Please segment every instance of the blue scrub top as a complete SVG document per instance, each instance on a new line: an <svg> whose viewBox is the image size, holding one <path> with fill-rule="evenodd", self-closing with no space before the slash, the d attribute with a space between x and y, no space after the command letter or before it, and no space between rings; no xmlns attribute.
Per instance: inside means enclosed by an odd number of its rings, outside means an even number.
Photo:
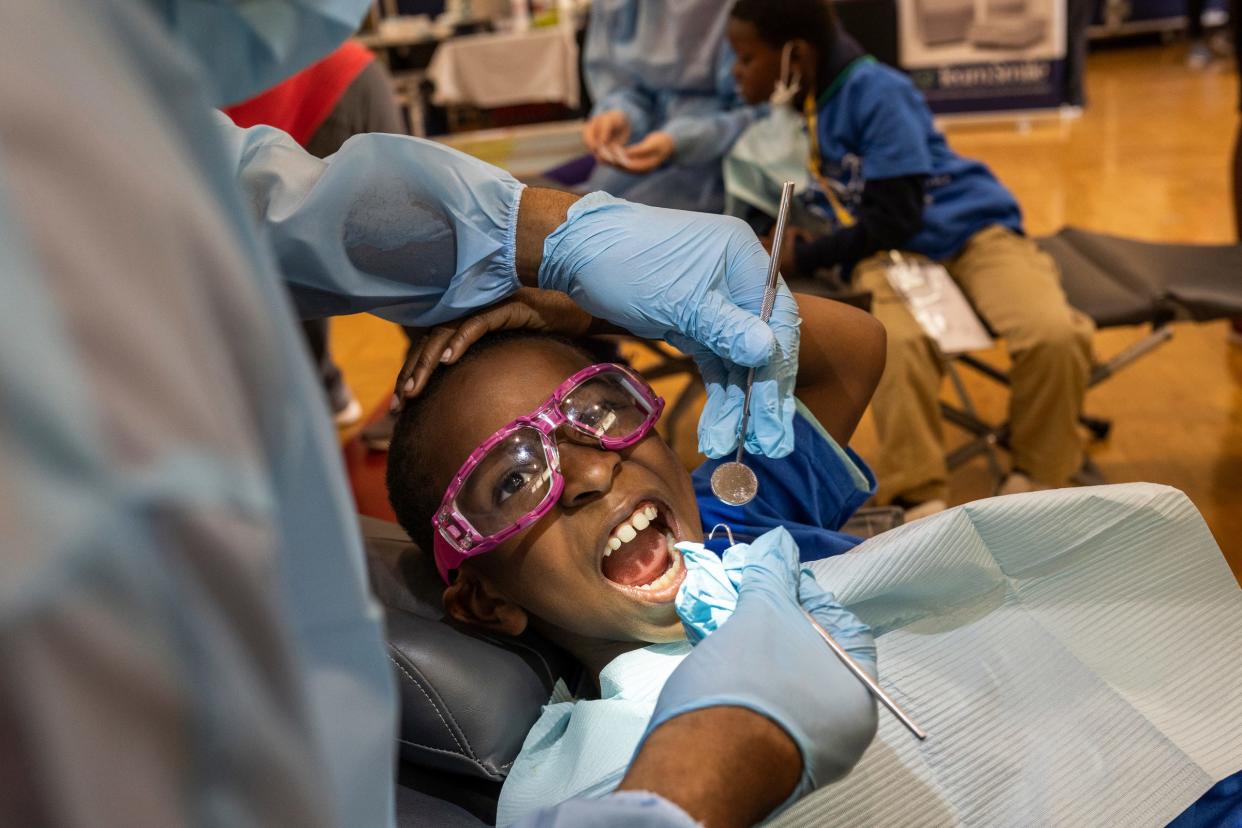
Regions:
<svg viewBox="0 0 1242 828"><path fill-rule="evenodd" d="M959 252L972 235L989 226L999 224L1021 234L1022 214L1014 197L981 162L963 158L950 149L943 135L936 129L925 100L907 76L866 56L851 62L817 101L817 134L822 171L845 208L856 216L866 180L918 175L927 176L923 228L903 248L941 262ZM833 212L818 183L812 204L832 221Z"/></svg>
<svg viewBox="0 0 1242 828"><path fill-rule="evenodd" d="M853 450L840 447L800 402L794 420L795 451L781 459L746 453L745 462L755 473L759 486L755 499L743 506L731 506L720 501L711 493L710 478L715 468L734 457L709 460L697 468L692 475L705 536L719 522L729 526L736 542L749 542L777 526L784 526L794 538L803 561L817 560L849 551L862 540L838 530L875 491L875 477L865 463ZM729 546L728 538L720 533L705 544L719 555Z"/></svg>
<svg viewBox="0 0 1242 828"><path fill-rule="evenodd" d="M1166 828L1242 828L1242 769L1219 782L1185 811L1169 824Z"/></svg>

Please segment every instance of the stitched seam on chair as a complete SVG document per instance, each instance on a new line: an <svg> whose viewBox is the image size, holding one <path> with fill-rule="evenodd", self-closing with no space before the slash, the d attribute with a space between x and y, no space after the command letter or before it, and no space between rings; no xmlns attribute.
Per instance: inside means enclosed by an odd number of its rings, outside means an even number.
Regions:
<svg viewBox="0 0 1242 828"><path fill-rule="evenodd" d="M502 643L501 641L485 634L476 632L475 634L479 637L499 647L504 648L507 646L519 647L531 653L539 662L549 683L555 685L556 677L551 665L543 655L542 653L532 646L512 638L508 639Z"/></svg>
<svg viewBox="0 0 1242 828"><path fill-rule="evenodd" d="M398 736L397 739L400 743L413 747L451 756L462 757L463 755L457 752L420 743ZM494 773L484 763L477 761L471 761L475 766L489 774ZM508 769L515 763L517 756L515 759L504 763L498 764L496 767L500 769Z"/></svg>
<svg viewBox="0 0 1242 828"><path fill-rule="evenodd" d="M413 676L413 675L390 654L389 658L415 687L423 694L460 750L477 762L477 758L472 750L462 744L453 730L448 724L440 710L426 690ZM452 718L450 712L448 717ZM458 724L454 720L454 725Z"/></svg>
<svg viewBox="0 0 1242 828"><path fill-rule="evenodd" d="M448 704L442 701L438 711L442 710L443 714L447 716L455 730L455 734L460 734L460 740L455 739L468 755L477 762L478 757L471 744L465 729L456 720ZM409 663L408 667L420 676L427 687L431 688L439 699L439 693L435 689L431 682L422 677L421 672L415 664ZM389 645L390 653L396 649ZM420 684L420 689L424 688ZM423 695L427 695L426 690Z"/></svg>
<svg viewBox="0 0 1242 828"><path fill-rule="evenodd" d="M432 752L432 754L444 754L447 756L455 756L462 759L462 755L455 751L446 750L441 747L434 747L407 739L403 736L397 736L396 740L411 747L416 747L420 750L427 750ZM494 782L494 777L499 776L497 772L488 767L481 762L472 762L474 766L488 775ZM507 767L514 764L511 760L498 767Z"/></svg>

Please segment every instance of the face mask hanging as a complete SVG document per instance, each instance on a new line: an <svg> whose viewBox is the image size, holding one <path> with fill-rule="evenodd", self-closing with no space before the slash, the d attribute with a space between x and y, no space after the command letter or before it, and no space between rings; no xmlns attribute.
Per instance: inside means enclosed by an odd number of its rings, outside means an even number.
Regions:
<svg viewBox="0 0 1242 828"><path fill-rule="evenodd" d="M770 97L769 112L745 130L735 143L724 160L723 167L726 192L726 213L744 217L750 210L758 210L775 218L779 207L781 187L784 181L795 181L795 195L807 190L809 178L807 163L809 145L802 118L793 106L793 101L801 84L801 77L792 60L793 43L787 43L781 52L781 74Z"/></svg>
<svg viewBox="0 0 1242 828"><path fill-rule="evenodd" d="M781 61L781 75L776 84L769 100L772 107L791 106L794 98L801 83L801 76L797 67L792 67L792 43L786 43L782 50Z"/></svg>

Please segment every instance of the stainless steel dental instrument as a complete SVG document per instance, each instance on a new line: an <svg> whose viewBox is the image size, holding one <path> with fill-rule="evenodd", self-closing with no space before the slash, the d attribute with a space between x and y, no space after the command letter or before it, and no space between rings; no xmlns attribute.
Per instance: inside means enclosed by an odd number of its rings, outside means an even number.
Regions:
<svg viewBox="0 0 1242 828"><path fill-rule="evenodd" d="M807 610L803 609L803 613L818 633L848 669L863 683L882 705L887 708L918 740L925 740L927 735L878 684L831 636L827 631Z"/></svg>
<svg viewBox="0 0 1242 828"><path fill-rule="evenodd" d="M848 670L863 683L877 700L886 708L919 740L927 740L927 734L887 693L831 636L827 631L807 610L803 609L803 614ZM712 527L707 536L708 540L712 540L717 529L723 529L731 546L735 544L731 530L727 524L719 523Z"/></svg>
<svg viewBox="0 0 1242 828"><path fill-rule="evenodd" d="M752 500L757 493L758 482L754 472L742 461L755 371L752 367L747 374L736 456L733 461L723 463L715 469L709 480L713 494L724 503L736 506L744 505ZM776 295L779 275L780 252L795 185L791 180L782 185L781 198L773 238L767 284L761 305L760 320L766 323L770 318Z"/></svg>

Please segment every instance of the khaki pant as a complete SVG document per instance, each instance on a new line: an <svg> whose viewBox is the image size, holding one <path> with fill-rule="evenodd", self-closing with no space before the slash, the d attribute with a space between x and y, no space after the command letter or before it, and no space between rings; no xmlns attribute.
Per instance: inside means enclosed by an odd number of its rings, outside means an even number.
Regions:
<svg viewBox="0 0 1242 828"><path fill-rule="evenodd" d="M1078 423L1090 368L1091 320L1068 306L1055 262L1027 238L997 225L976 233L958 255L942 263L995 333L1004 339L1012 357L1010 415L1013 466L1041 483L1061 486L1082 463L1082 443ZM938 400L943 371L938 351L889 285L885 272L889 256L882 254L860 263L855 272L856 285L874 293L873 313L887 327L887 367L871 403L881 445L875 470L879 481L878 500L884 504L898 497L911 502L947 497L947 468Z"/></svg>

